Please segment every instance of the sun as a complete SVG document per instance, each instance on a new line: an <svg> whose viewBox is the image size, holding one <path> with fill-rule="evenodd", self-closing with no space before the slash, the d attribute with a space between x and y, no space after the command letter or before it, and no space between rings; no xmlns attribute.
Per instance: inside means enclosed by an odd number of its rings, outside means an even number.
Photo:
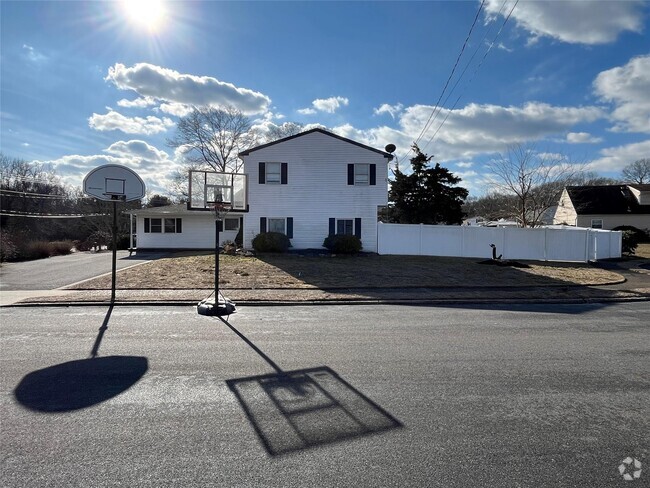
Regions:
<svg viewBox="0 0 650 488"><path fill-rule="evenodd" d="M145 29L151 33L156 33L163 27L167 14L166 8L162 0L123 0L121 3L123 12L128 20L133 26Z"/></svg>

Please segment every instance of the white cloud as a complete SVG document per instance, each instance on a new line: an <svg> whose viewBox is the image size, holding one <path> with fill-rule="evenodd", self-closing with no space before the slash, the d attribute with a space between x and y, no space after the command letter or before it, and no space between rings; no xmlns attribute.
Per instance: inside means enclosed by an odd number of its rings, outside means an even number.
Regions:
<svg viewBox="0 0 650 488"><path fill-rule="evenodd" d="M146 118L138 117L127 117L109 108L109 113L102 115L94 113L89 119L89 126L96 130L102 131L119 130L126 133L133 134L143 134L150 135L165 131L169 128L175 125L171 119L165 117L161 119L153 116L147 116Z"/></svg>
<svg viewBox="0 0 650 488"><path fill-rule="evenodd" d="M99 166L107 164L118 164L128 167L136 172L145 182L148 192L165 194L179 165L164 152L142 141L132 140L116 142L103 151L111 154L85 155L68 155L55 160L37 162L50 165L60 174L66 183L75 186L81 186L83 179L88 172Z"/></svg>
<svg viewBox="0 0 650 488"><path fill-rule="evenodd" d="M602 138L594 137L590 134L586 132L568 132L566 138L566 142L573 144L590 143L597 143L602 141Z"/></svg>
<svg viewBox="0 0 650 488"><path fill-rule="evenodd" d="M592 122L604 116L601 109L594 107L559 107L543 103L531 102L521 107L471 104L463 108L451 111L443 109L436 120L421 139L420 147L424 148L443 120L447 120L434 139L437 153L447 158L470 157L475 154L502 150L506 145L521 142L537 140L566 131L576 124L582 122ZM417 137L427 121L433 107L417 105L406 109L400 121L405 133Z"/></svg>
<svg viewBox="0 0 650 488"><path fill-rule="evenodd" d="M111 82L118 88L124 90L133 90L142 97L150 97L171 104L181 104L201 106L232 106L247 114L260 113L266 111L271 101L269 97L250 89L237 87L231 83L223 82L213 77L182 74L173 70L146 63L138 63L131 67L118 63L109 69L106 80Z"/></svg>
<svg viewBox="0 0 650 488"><path fill-rule="evenodd" d="M304 115L311 115L316 113L318 112L314 109L310 108L305 108L303 109L298 109L297 112Z"/></svg>
<svg viewBox="0 0 650 488"><path fill-rule="evenodd" d="M317 99L312 102L312 107L297 110L299 113L307 115L314 114L318 111L328 113L334 113L342 106L346 106L349 104L349 100L344 97L337 96L324 99Z"/></svg>
<svg viewBox="0 0 650 488"><path fill-rule="evenodd" d="M23 44L22 48L26 51L26 55L29 60L35 63L39 63L43 62L47 60L46 56L39 52L33 47L27 44Z"/></svg>
<svg viewBox="0 0 650 488"><path fill-rule="evenodd" d="M650 73L650 55L634 57L626 65L601 72L596 78L593 84L596 94L606 101L613 103L616 107L610 116L615 122L614 131L650 133Z"/></svg>
<svg viewBox="0 0 650 488"><path fill-rule="evenodd" d="M193 107L189 105L178 103L162 103L155 111L159 110L165 113L179 117L183 117L189 114L193 109Z"/></svg>
<svg viewBox="0 0 650 488"><path fill-rule="evenodd" d="M312 104L317 110L322 111L328 113L333 113L342 106L346 106L349 104L349 100L344 97L336 96L338 97L332 97L325 99L317 99L312 102Z"/></svg>
<svg viewBox="0 0 650 488"><path fill-rule="evenodd" d="M561 1L520 1L511 14L516 24L531 33L531 43L544 36L560 40L567 43L594 44L603 44L615 41L618 35L625 31L642 32L644 2L639 0L627 1L572 0ZM485 7L488 17L506 16L514 4L514 0L508 0L504 9L502 0L487 0Z"/></svg>
<svg viewBox="0 0 650 488"><path fill-rule="evenodd" d="M472 162L460 162L456 163L456 166L463 168L469 168L473 166L475 164Z"/></svg>
<svg viewBox="0 0 650 488"><path fill-rule="evenodd" d="M147 97L140 97L133 100L122 99L117 102L117 105L122 107L129 108L134 108L132 107L140 108L144 108L156 104L155 98Z"/></svg>
<svg viewBox="0 0 650 488"><path fill-rule="evenodd" d="M128 141L119 141L114 143L103 151L112 155L129 157L129 156L142 158L154 161L163 161L169 159L168 154L141 140L132 140Z"/></svg>
<svg viewBox="0 0 650 488"><path fill-rule="evenodd" d="M619 172L627 165L635 161L643 158L647 158L650 153L650 140L610 148L606 148L600 151L601 157L588 164L588 170L594 171L613 172Z"/></svg>
<svg viewBox="0 0 650 488"><path fill-rule="evenodd" d="M392 105L385 103L378 108L373 109L374 116L375 115L389 114L393 119L402 111L404 106L400 103Z"/></svg>

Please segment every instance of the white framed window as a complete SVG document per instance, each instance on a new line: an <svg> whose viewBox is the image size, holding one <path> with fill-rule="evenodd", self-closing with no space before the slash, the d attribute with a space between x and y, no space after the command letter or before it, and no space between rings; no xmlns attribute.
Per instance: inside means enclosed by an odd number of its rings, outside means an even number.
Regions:
<svg viewBox="0 0 650 488"><path fill-rule="evenodd" d="M336 219L336 234L349 235L353 235L354 227L354 219Z"/></svg>
<svg viewBox="0 0 650 488"><path fill-rule="evenodd" d="M355 163L354 166L354 185L369 185L369 164Z"/></svg>
<svg viewBox="0 0 650 488"><path fill-rule="evenodd" d="M182 218L144 218L144 233L182 233Z"/></svg>
<svg viewBox="0 0 650 488"><path fill-rule="evenodd" d="M266 168L266 176L265 180L267 184L281 184L281 163L267 162L265 166Z"/></svg>
<svg viewBox="0 0 650 488"><path fill-rule="evenodd" d="M153 233L162 233L162 219L160 218L151 218L150 221L150 232Z"/></svg>
<svg viewBox="0 0 650 488"><path fill-rule="evenodd" d="M603 227L603 219L591 219L591 228L598 229L602 229Z"/></svg>
<svg viewBox="0 0 650 488"><path fill-rule="evenodd" d="M276 232L286 234L286 218L268 218L268 232Z"/></svg>
<svg viewBox="0 0 650 488"><path fill-rule="evenodd" d="M164 233L182 233L182 219L178 218L164 218Z"/></svg>
<svg viewBox="0 0 650 488"><path fill-rule="evenodd" d="M235 231L239 230L239 218L225 218L224 227L225 231Z"/></svg>

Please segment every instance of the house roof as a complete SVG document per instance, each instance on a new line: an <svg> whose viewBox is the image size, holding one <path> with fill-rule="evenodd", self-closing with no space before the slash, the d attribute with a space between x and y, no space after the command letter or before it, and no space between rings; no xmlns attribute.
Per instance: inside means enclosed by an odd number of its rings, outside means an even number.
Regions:
<svg viewBox="0 0 650 488"><path fill-rule="evenodd" d="M628 186L642 192L650 192L650 184L629 184L626 186Z"/></svg>
<svg viewBox="0 0 650 488"><path fill-rule="evenodd" d="M132 209L123 213L142 216L165 217L176 217L186 215L200 215L203 211L194 209L188 210L186 202L182 204L176 204L157 207L151 207L136 209ZM236 214L236 210L231 213Z"/></svg>
<svg viewBox="0 0 650 488"><path fill-rule="evenodd" d="M318 132L323 134L374 152L382 155L392 161L393 155L387 152L379 150L344 137L335 134L320 128L315 128L310 130L309 130L268 143L255 147L239 153L239 156L246 156L255 151L262 149L300 137L313 133Z"/></svg>
<svg viewBox="0 0 650 488"><path fill-rule="evenodd" d="M640 205L635 197L632 193L627 185L605 185L601 186L567 186L566 189L578 215L590 215L635 214L650 214L650 205ZM650 187L650 185L634 185L637 187Z"/></svg>

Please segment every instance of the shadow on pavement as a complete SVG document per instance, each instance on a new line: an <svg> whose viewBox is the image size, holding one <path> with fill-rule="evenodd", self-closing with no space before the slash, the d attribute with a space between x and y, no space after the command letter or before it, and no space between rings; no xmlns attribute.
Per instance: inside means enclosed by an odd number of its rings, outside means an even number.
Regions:
<svg viewBox="0 0 650 488"><path fill-rule="evenodd" d="M49 413L72 411L90 407L114 397L127 390L141 379L148 369L148 361L146 357L128 356L107 356L109 357L94 358L72 361L52 366L30 373L23 378L14 390L14 396L19 403L30 410Z"/></svg>
<svg viewBox="0 0 650 488"><path fill-rule="evenodd" d="M268 453L273 456L281 455L326 444L338 442L403 427L402 423L343 379L334 371L327 366L290 371L284 371L224 318L219 319L225 324L260 355L277 373L226 380L229 388L236 396L253 428Z"/></svg>
<svg viewBox="0 0 650 488"><path fill-rule="evenodd" d="M48 413L72 411L89 407L114 397L127 390L141 379L148 369L148 361L146 357L132 356L117 356L97 357L102 340L105 333L113 310L113 304L108 309L93 346L90 359L76 360L52 366L32 372L25 376L14 390L14 396L19 403L28 409Z"/></svg>

